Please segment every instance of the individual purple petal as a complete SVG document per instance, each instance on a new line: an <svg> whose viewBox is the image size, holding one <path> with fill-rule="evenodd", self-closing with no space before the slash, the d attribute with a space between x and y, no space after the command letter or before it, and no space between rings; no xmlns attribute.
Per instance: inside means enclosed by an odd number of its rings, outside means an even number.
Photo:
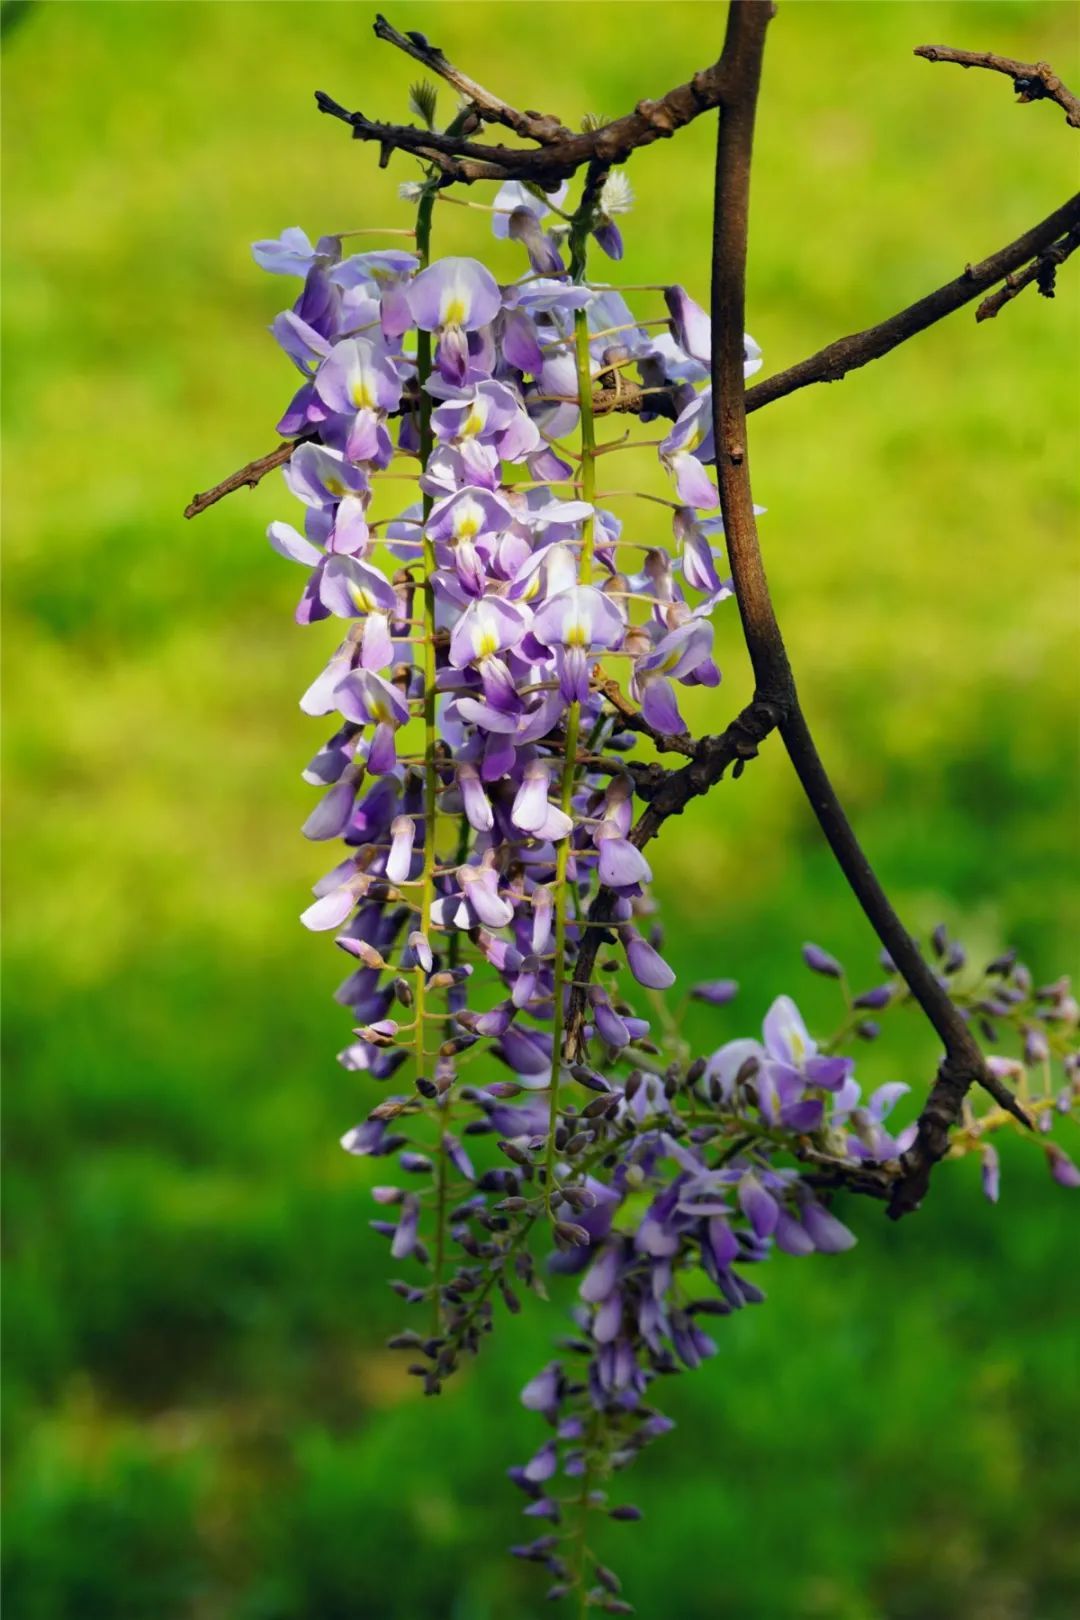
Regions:
<svg viewBox="0 0 1080 1620"><path fill-rule="evenodd" d="M687 728L679 709L671 681L663 676L649 680L645 685L642 700L642 712L645 719L654 729L666 734L676 736L686 732Z"/></svg>
<svg viewBox="0 0 1080 1620"><path fill-rule="evenodd" d="M719 504L719 495L699 460L689 451L671 456L669 464L676 481L676 493L681 503L700 510L709 510Z"/></svg>
<svg viewBox="0 0 1080 1620"><path fill-rule="evenodd" d="M806 1080L813 1085L837 1092L850 1076L854 1067L853 1060L841 1057L812 1056L806 1060L803 1070Z"/></svg>
<svg viewBox="0 0 1080 1620"><path fill-rule="evenodd" d="M653 948L633 928L623 927L619 932L633 976L646 987L661 990L667 988L675 982L675 973Z"/></svg>
<svg viewBox="0 0 1080 1620"><path fill-rule="evenodd" d="M379 570L354 557L333 555L327 559L320 583L320 597L324 605L337 616L349 618L376 611L393 616L397 605L395 593L391 584Z"/></svg>
<svg viewBox="0 0 1080 1620"><path fill-rule="evenodd" d="M507 312L504 318L502 341L502 351L507 363L518 371L533 376L539 375L544 362L544 356L536 335L535 325L523 310L513 310Z"/></svg>
<svg viewBox="0 0 1080 1620"><path fill-rule="evenodd" d="M263 239L252 244L252 256L258 265L271 273L305 276L313 261L315 251L306 233L299 227L289 227L284 230L279 239Z"/></svg>
<svg viewBox="0 0 1080 1620"><path fill-rule="evenodd" d="M501 308L501 297L498 286L489 271L476 259L451 257L437 261L418 275L409 286L408 299L414 322L423 330L434 332L454 328L464 331L472 331L491 322Z"/></svg>
<svg viewBox="0 0 1080 1620"><path fill-rule="evenodd" d="M540 609L534 618L533 631L538 640L549 646L558 645L588 651L596 647L613 648L619 645L625 632L625 621L617 605L595 586L576 586L549 599Z"/></svg>
<svg viewBox="0 0 1080 1620"><path fill-rule="evenodd" d="M267 530L267 536L273 548L280 554L288 559L310 567L317 566L322 558L322 553L289 524L276 521L270 524Z"/></svg>
<svg viewBox="0 0 1080 1620"><path fill-rule="evenodd" d="M783 1105L780 1109L779 1116L780 1125L799 1133L807 1133L815 1131L821 1127L824 1117L824 1106L819 1099L807 1099Z"/></svg>
<svg viewBox="0 0 1080 1620"><path fill-rule="evenodd" d="M493 201L492 231L496 237L505 239L510 233L510 217L516 210L526 209L537 219L541 219L554 208L559 208L565 199L568 189L568 182L563 182L550 196L550 204L546 199L539 197L524 184L517 181L507 181L500 186Z"/></svg>
<svg viewBox="0 0 1080 1620"><path fill-rule="evenodd" d="M391 828L392 843L386 864L386 876L393 883L398 884L406 882L411 869L413 847L416 831L416 824L412 816L401 815L394 818Z"/></svg>
<svg viewBox="0 0 1080 1620"><path fill-rule="evenodd" d="M779 1215L779 1208L776 1202L750 1170L742 1176L738 1186L738 1199L743 1213L750 1222L757 1237L762 1238L769 1236L776 1228Z"/></svg>
<svg viewBox="0 0 1080 1620"><path fill-rule="evenodd" d="M1080 1170L1062 1149L1053 1144L1046 1144L1045 1149L1051 1176L1060 1185L1067 1188L1080 1187Z"/></svg>
<svg viewBox="0 0 1080 1620"><path fill-rule="evenodd" d="M618 1247L611 1245L605 1245L586 1273L579 1288L580 1297L587 1302L596 1304L608 1297L615 1288L620 1273L620 1253Z"/></svg>
<svg viewBox="0 0 1080 1620"><path fill-rule="evenodd" d="M843 978L843 969L838 960L818 946L812 943L805 943L802 948L802 955L805 963L813 971L822 975L838 979Z"/></svg>
<svg viewBox="0 0 1080 1620"><path fill-rule="evenodd" d="M388 616L378 612L369 612L364 620L361 644L361 664L363 668L377 672L385 668L394 661L394 649Z"/></svg>
<svg viewBox="0 0 1080 1620"><path fill-rule="evenodd" d="M777 1213L774 1236L777 1245L783 1252L794 1255L806 1255L813 1252L815 1246L805 1227L792 1215L786 1210L781 1208Z"/></svg>
<svg viewBox="0 0 1080 1620"><path fill-rule="evenodd" d="M609 258L615 261L622 260L624 248L621 231L614 221L607 219L599 223L592 231L593 238Z"/></svg>
<svg viewBox="0 0 1080 1620"><path fill-rule="evenodd" d="M666 288L664 295L671 319L670 326L672 336L685 353L705 365L711 367L711 321L706 313L688 294L682 286L676 284Z"/></svg>
<svg viewBox="0 0 1080 1620"><path fill-rule="evenodd" d="M472 1163L462 1144L453 1134L447 1132L442 1135L442 1144L449 1160L459 1174L465 1179L471 1181L475 1180L475 1171Z"/></svg>
<svg viewBox="0 0 1080 1620"><path fill-rule="evenodd" d="M305 927L313 931L323 931L340 927L351 913L356 902L352 886L347 884L321 897L305 910L300 919Z"/></svg>
<svg viewBox="0 0 1080 1620"><path fill-rule="evenodd" d="M609 888L621 888L649 882L652 876L651 868L642 853L627 838L605 837L598 840L600 881Z"/></svg>
<svg viewBox="0 0 1080 1620"><path fill-rule="evenodd" d="M558 1409L561 1387L561 1369L558 1363L551 1363L529 1381L522 1390L520 1396L521 1404L530 1410L553 1415Z"/></svg>
<svg viewBox="0 0 1080 1620"><path fill-rule="evenodd" d="M531 942L531 948L534 954L542 954L548 949L552 936L554 909L554 902L551 890L546 887L539 887L533 893L533 916Z"/></svg>
<svg viewBox="0 0 1080 1620"><path fill-rule="evenodd" d="M814 1055L817 1049L794 1002L788 996L780 996L774 1001L766 1015L763 1026L764 1043L769 1055L780 1061L799 1068L807 1057Z"/></svg>
<svg viewBox="0 0 1080 1620"><path fill-rule="evenodd" d="M803 1204L800 1211L802 1223L811 1237L815 1249L824 1253L837 1253L846 1251L856 1244L855 1235L836 1217L816 1200L808 1199Z"/></svg>
<svg viewBox="0 0 1080 1620"><path fill-rule="evenodd" d="M512 921L514 913L512 903L498 893L498 875L493 867L473 866L466 865L458 868L457 874L464 895L481 922L487 926L497 928L506 926Z"/></svg>
<svg viewBox="0 0 1080 1620"><path fill-rule="evenodd" d="M899 1099L910 1091L910 1086L902 1082L891 1082L878 1087L867 1100L867 1111L871 1118L878 1123L884 1122Z"/></svg>
<svg viewBox="0 0 1080 1620"><path fill-rule="evenodd" d="M690 997L715 1006L726 1006L738 993L738 982L730 979L719 979L708 981L702 981L690 987Z"/></svg>
<svg viewBox="0 0 1080 1620"><path fill-rule="evenodd" d="M367 757L367 768L374 775L379 776L386 775L395 770L397 763L395 730L394 725L382 721L376 726Z"/></svg>
<svg viewBox="0 0 1080 1620"><path fill-rule="evenodd" d="M1000 1159L996 1150L989 1142L981 1149L981 1179L984 1196L992 1203L998 1203L1000 1188Z"/></svg>
<svg viewBox="0 0 1080 1620"><path fill-rule="evenodd" d="M714 1215L706 1222L707 1241L716 1265L721 1269L726 1269L737 1256L739 1248L738 1240L723 1216Z"/></svg>
<svg viewBox="0 0 1080 1620"><path fill-rule="evenodd" d="M513 647L520 641L528 626L527 614L520 607L499 597L486 596L473 601L457 621L451 635L449 654L451 664L456 668L462 668Z"/></svg>
<svg viewBox="0 0 1080 1620"><path fill-rule="evenodd" d="M475 766L464 762L458 769L458 781L466 817L474 830L481 832L489 831L493 824L493 811Z"/></svg>
<svg viewBox="0 0 1080 1620"><path fill-rule="evenodd" d="M391 1256L396 1259L406 1258L414 1252L417 1246L420 1205L416 1194L408 1194L403 1202L401 1215L391 1245Z"/></svg>
<svg viewBox="0 0 1080 1620"><path fill-rule="evenodd" d="M337 342L321 365L315 379L315 386L320 396L332 410L346 414L362 411L388 411L396 409L400 401L402 384L400 376L381 347L362 337L354 337Z"/></svg>
<svg viewBox="0 0 1080 1620"><path fill-rule="evenodd" d="M626 1023L613 1009L605 992L599 986L594 986L590 992L590 1000L597 1033L604 1042L615 1050L621 1050L629 1044L631 1035Z"/></svg>
<svg viewBox="0 0 1080 1620"><path fill-rule="evenodd" d="M891 986L883 985L866 990L853 998L852 1006L862 1009L879 1010L889 1005L892 998Z"/></svg>
<svg viewBox="0 0 1080 1620"><path fill-rule="evenodd" d="M302 828L303 836L313 840L323 840L338 837L343 833L351 817L356 793L355 777L350 774L332 786L306 820Z"/></svg>
<svg viewBox="0 0 1080 1620"><path fill-rule="evenodd" d="M511 809L511 818L517 827L525 831L537 832L544 824L549 808L548 795L550 784L550 768L544 760L534 760L527 765Z"/></svg>
<svg viewBox="0 0 1080 1620"><path fill-rule="evenodd" d="M522 242L528 254L531 267L536 273L543 275L562 274L566 268L553 241L545 232L533 212L525 207L514 209L509 218L508 234L511 239Z"/></svg>

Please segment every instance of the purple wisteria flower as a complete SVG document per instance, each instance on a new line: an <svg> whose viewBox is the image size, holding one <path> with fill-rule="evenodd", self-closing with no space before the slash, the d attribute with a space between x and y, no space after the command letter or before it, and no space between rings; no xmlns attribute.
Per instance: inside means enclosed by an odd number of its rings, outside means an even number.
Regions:
<svg viewBox="0 0 1080 1620"><path fill-rule="evenodd" d="M676 982L656 914L642 805L655 772L631 756L640 734L622 712L627 700L677 751L689 748L679 688L718 686L712 611L731 595L714 483L709 318L681 286L667 288L668 331L635 315L619 288L571 281L585 237L618 261L631 190L616 169L572 237L562 213L567 194L507 183L496 193L493 232L526 249L528 270L504 288L478 259L385 251L342 257L342 238L289 230L253 249L265 269L301 278L301 293L272 329L302 380L280 424L297 442L283 473L304 520L269 524L271 547L306 572L299 622L340 621L299 704L331 731L302 774L319 795L302 830L316 844L341 840L300 921L331 936L349 970L334 997L350 1024L338 1061L373 1092L366 1116L341 1139L348 1154L381 1160L371 1225L396 1264L392 1287L418 1323L390 1340L432 1395L491 1331L497 1311L544 1294L544 1268L577 1279L572 1335L521 1395L549 1432L510 1476L536 1526L515 1553L550 1570L553 1598L582 1590L576 1563L588 1512L635 1523L641 1511L607 1496L607 1483L672 1424L651 1402L663 1379L713 1356L720 1319L765 1300L752 1272L772 1254L841 1256L856 1240L821 1190L831 1179L893 1175L917 1128L888 1123L909 1086L890 1081L864 1094L846 1040L868 1039L906 992L887 961L884 980L850 998L842 965L820 945L805 945L803 961L843 998L842 1039L818 1040L789 995L773 1000L758 1036L739 1034L693 1062L660 997ZM933 958L966 1017L1010 1032L1016 1053L987 1060L1004 1083L1026 1086L1051 1177L1072 1188L1080 1171L1044 1134L1080 1093L1080 1059L1065 1051L1080 1018L1067 980L1040 987L1012 954L997 958L965 989L968 955L941 932ZM593 490L588 447L572 448L593 391L634 368L643 387L664 389L676 411L659 450L677 492L668 546ZM999 1197L998 1117L971 1107L952 1149L978 1152L985 1196ZM584 1601L602 1612L626 1613L614 1574L592 1559ZM705 977L688 994L726 1020L736 981ZM1057 1091L1031 1084L1055 1063L1066 1075ZM595 976L578 977L585 942L597 942ZM745 375L762 362L747 336Z"/></svg>

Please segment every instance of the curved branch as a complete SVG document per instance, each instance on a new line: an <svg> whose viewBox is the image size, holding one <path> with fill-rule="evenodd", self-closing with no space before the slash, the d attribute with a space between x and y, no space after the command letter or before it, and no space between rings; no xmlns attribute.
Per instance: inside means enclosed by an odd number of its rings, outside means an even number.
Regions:
<svg viewBox="0 0 1080 1620"><path fill-rule="evenodd" d="M746 445L746 405L743 380L745 284L752 144L760 68L771 6L748 0L730 7L723 60L732 60L732 90L723 103L717 149L713 247L712 316L713 406L717 472L729 559L759 700L775 703L782 713L778 729L807 797L844 876L901 975L945 1046L945 1058L921 1115L916 1143L906 1156L888 1208L896 1217L918 1206L933 1167L947 1149L950 1126L959 1118L964 1097L972 1084L979 1083L1014 1116L1030 1124L1014 1098L989 1069L966 1024L897 916L851 827L820 758L800 706L795 683L769 591L756 530Z"/></svg>
<svg viewBox="0 0 1080 1620"><path fill-rule="evenodd" d="M1048 98L1061 107L1070 126L1080 127L1080 101L1045 62L1031 64L985 52L974 52L943 46L926 45L914 48L914 55L933 62L950 62L967 68L980 67L1012 77L1021 104Z"/></svg>

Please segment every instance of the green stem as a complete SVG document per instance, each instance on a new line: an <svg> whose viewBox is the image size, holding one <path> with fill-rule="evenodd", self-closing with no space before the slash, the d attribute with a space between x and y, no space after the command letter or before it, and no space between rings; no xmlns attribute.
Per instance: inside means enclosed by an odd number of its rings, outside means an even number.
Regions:
<svg viewBox="0 0 1080 1620"><path fill-rule="evenodd" d="M555 938L553 1034L548 1137L545 1161L545 1205L550 1216L554 1178L555 1144L563 1053L566 978L567 878L573 832L559 843L556 861L554 905ZM575 312L575 352L581 424L580 482L582 499L591 504L594 498L596 446L588 324L584 310ZM564 814L571 816L581 719L581 704L575 700L568 706L562 771L560 805ZM582 585L591 582L595 520L591 513L583 525L579 575ZM586 272L583 249L575 264L575 280L580 281Z"/></svg>
<svg viewBox="0 0 1080 1620"><path fill-rule="evenodd" d="M590 1508L590 1498L594 1477L594 1450L597 1444L598 1415L590 1416L587 1426L585 1448L585 1464L578 1501L578 1517L574 1580L578 1596L579 1616L586 1617L590 1606L587 1573L588 1552L587 1539L588 1515Z"/></svg>
<svg viewBox="0 0 1080 1620"><path fill-rule="evenodd" d="M432 580L436 567L434 545L425 528L432 503L431 496L423 495L424 530L422 536L423 581L424 769L424 852L420 902L420 931L430 938L434 888L438 778L436 768L436 703L435 598ZM440 1101L435 1107L446 1109L440 1122L437 1149L435 1230L432 1291L433 1330L437 1335L441 1327L441 1291L445 1262L445 1241L448 1165L442 1137L449 1118L449 1093L444 1106ZM431 422L432 400L424 385L432 370L432 334L420 330L417 339L417 372L419 388L419 429L421 466L426 466L433 444ZM416 241L421 267L428 266L436 187L429 182L421 197L417 214ZM417 964L415 997L417 1025L415 1060L417 1076L423 1075L425 1064L424 1032L426 1009L426 971Z"/></svg>
<svg viewBox="0 0 1080 1620"><path fill-rule="evenodd" d="M559 1086L562 1068L562 1053L565 1009L567 906L567 880L572 832L559 842L556 862L554 906L555 921L552 1053L548 1138L545 1161L545 1204L550 1215L554 1175L555 1135L558 1119ZM574 702L568 706L561 791L561 808L566 815L571 815L580 719L580 703Z"/></svg>

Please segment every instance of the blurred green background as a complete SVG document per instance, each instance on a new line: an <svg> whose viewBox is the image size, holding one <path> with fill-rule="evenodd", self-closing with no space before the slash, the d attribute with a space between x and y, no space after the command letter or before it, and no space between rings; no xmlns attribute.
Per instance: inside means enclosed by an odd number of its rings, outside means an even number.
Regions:
<svg viewBox="0 0 1080 1620"><path fill-rule="evenodd" d="M292 505L276 477L185 525L188 497L269 446L294 377L264 329L294 287L256 271L247 244L297 222L310 231L411 223L395 185L414 171L401 159L386 172L311 105L317 86L376 116L401 117L412 66L372 39L367 5L259 4L50 3L12 9L4 42L7 802L7 1597L12 1620L525 1620L545 1612L534 1576L502 1554L522 1522L502 1475L538 1438L514 1394L560 1325L557 1305L513 1322L438 1403L425 1404L381 1341L398 1321L361 1166L336 1141L371 1105L370 1087L334 1064L348 1021L330 1001L341 959L295 922L326 856L297 835L312 799L298 772L323 735L295 706L334 635L290 623L299 575L271 553L262 531ZM967 310L842 384L784 400L752 420L754 472L769 566L807 708L865 840L913 927L947 918L978 952L1015 941L1042 978L1065 969L1076 922L1076 510L1078 283L1070 265L1054 305L1027 294L981 329ZM608 1550L647 1620L1065 1620L1079 1603L1075 1207L1017 1143L996 1211L980 1201L973 1164L942 1171L926 1211L894 1229L875 1207L844 1207L862 1241L849 1256L772 1266L770 1306L723 1325L721 1355L668 1397L680 1429L654 1449L632 1484L646 1524L612 1529ZM1056 108L1012 108L1007 81L913 59L927 39L1049 60L1075 83L1080 57L1072 4L783 4L769 36L754 187L748 321L773 370L915 298L1043 217L1076 182L1074 139ZM874 945L826 856L776 745L745 776L690 812L654 858L677 968L741 979L737 1007L690 1019L703 1044L751 1030L781 988L831 1026L831 988L800 967L798 942L814 937L872 983ZM391 9L519 104L611 115L685 78L717 52L724 9L708 4L473 3ZM706 296L711 118L634 157L625 281L681 281ZM691 705L696 726L718 728L750 693L734 611L719 615L724 687ZM913 1020L864 1057L866 1079L929 1080L934 1044ZM487 252L485 216L445 207L436 220L441 251ZM616 462L620 486L663 487L649 451Z"/></svg>

